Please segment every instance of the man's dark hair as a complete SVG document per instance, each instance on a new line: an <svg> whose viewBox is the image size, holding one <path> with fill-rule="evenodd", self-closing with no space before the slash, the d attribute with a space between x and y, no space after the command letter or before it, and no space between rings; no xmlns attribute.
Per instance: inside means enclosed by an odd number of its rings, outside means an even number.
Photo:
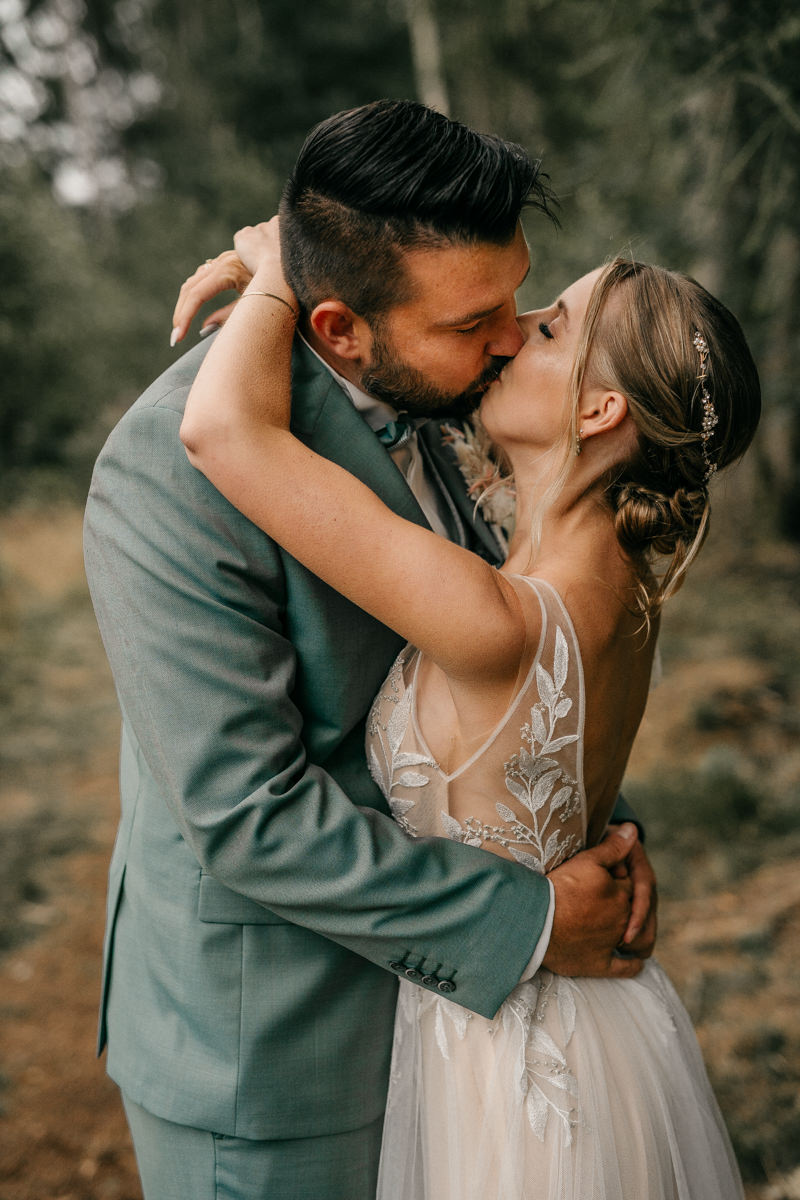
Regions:
<svg viewBox="0 0 800 1200"><path fill-rule="evenodd" d="M481 134L417 102L382 100L334 115L316 126L306 139L283 193L280 210L283 263L287 278L306 312L327 297L339 298L364 320L373 321L393 306L410 299L408 280L402 264L402 252L415 248L482 242L504 245L512 240L523 206L534 206L552 217L554 197L539 166L521 147L493 136Z"/></svg>

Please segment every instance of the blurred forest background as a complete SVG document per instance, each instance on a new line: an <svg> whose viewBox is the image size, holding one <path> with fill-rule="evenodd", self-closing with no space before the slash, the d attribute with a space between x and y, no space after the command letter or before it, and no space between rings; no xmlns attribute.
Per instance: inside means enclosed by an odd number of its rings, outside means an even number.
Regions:
<svg viewBox="0 0 800 1200"><path fill-rule="evenodd" d="M80 571L80 508L94 457L113 422L178 351L169 351L170 314L180 282L201 262L229 245L233 230L274 213L284 178L309 127L332 112L382 96L417 97L478 128L516 140L542 159L561 201L561 233L533 216L527 227L534 267L520 304L543 303L579 274L621 250L690 272L734 309L748 334L762 374L765 413L757 444L742 468L718 484L715 530L691 580L664 620L665 683L654 695L626 786L646 825L665 900L661 952L692 1012L752 1195L769 1200L800 1198L800 967L795 949L800 928L800 396L797 388L800 281L800 10L789 0L324 0L304 5L285 0L0 0L0 971L0 1103L0 1194L4 1200L131 1198L139 1195L118 1107L91 1055L105 866L115 825L115 702Z"/></svg>

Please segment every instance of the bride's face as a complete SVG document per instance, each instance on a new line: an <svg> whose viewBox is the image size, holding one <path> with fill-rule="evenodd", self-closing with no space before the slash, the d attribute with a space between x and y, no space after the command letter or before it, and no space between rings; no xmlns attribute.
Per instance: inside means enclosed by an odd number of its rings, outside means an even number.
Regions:
<svg viewBox="0 0 800 1200"><path fill-rule="evenodd" d="M515 444L547 449L561 444L569 427L569 386L584 319L593 288L604 268L598 268L575 282L550 306L524 314L517 319L526 339L522 349L504 368L498 380L487 391L480 409L481 419L490 437L499 445L509 449Z"/></svg>

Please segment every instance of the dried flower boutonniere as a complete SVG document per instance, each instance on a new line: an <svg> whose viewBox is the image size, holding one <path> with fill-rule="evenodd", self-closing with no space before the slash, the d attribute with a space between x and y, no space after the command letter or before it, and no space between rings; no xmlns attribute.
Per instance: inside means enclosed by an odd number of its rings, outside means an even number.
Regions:
<svg viewBox="0 0 800 1200"><path fill-rule="evenodd" d="M452 446L459 468L467 486L468 495L475 501L475 506L492 529L505 554L514 527L515 509L515 491L512 477L499 461L499 452L492 444L478 417L474 416L460 425L442 424L443 442Z"/></svg>

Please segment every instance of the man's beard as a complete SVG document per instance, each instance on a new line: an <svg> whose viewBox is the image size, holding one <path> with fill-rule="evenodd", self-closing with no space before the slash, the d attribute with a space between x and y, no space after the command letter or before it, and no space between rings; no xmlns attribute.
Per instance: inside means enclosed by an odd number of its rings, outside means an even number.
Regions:
<svg viewBox="0 0 800 1200"><path fill-rule="evenodd" d="M505 357L493 357L489 365L464 391L455 394L442 391L434 385L419 371L399 358L394 349L377 331L373 331L372 362L363 372L360 382L362 389L372 397L387 404L398 412L406 413L413 417L464 417L476 410L487 388L498 376L509 359Z"/></svg>

